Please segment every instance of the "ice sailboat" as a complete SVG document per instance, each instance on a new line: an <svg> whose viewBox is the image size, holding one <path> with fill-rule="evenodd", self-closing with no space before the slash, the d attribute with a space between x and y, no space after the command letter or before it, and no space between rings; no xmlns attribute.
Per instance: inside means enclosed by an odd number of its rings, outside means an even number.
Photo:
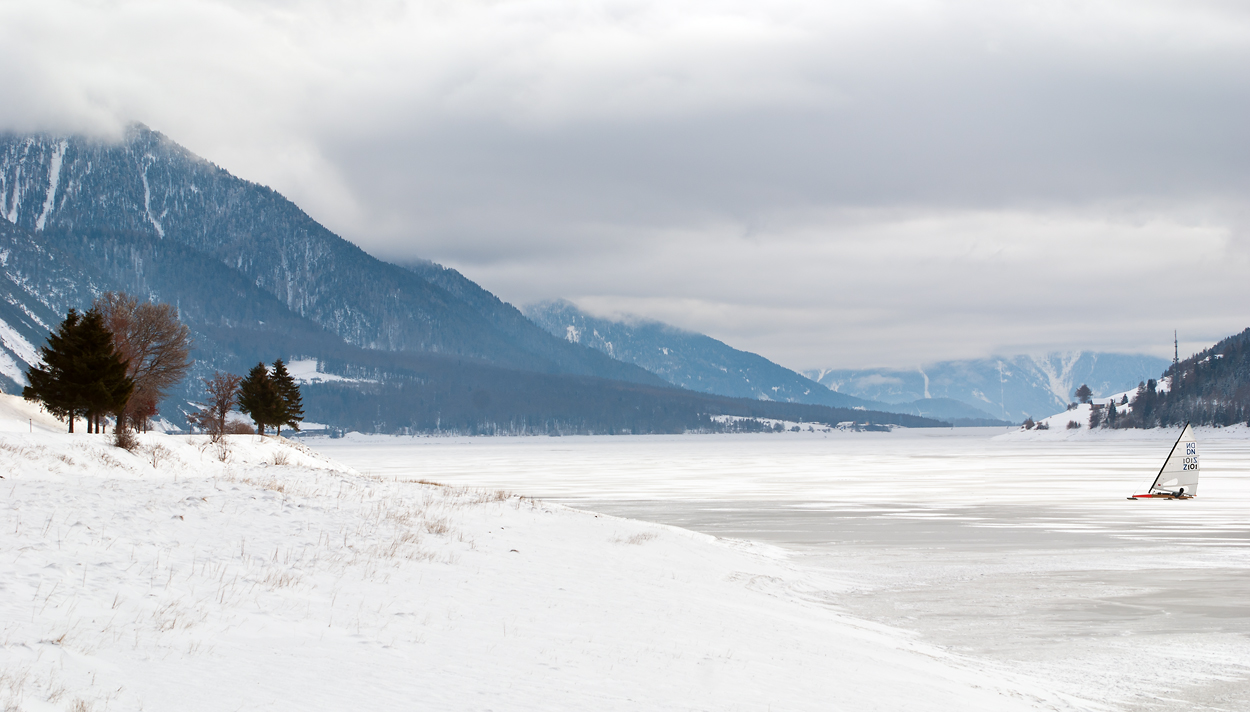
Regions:
<svg viewBox="0 0 1250 712"><path fill-rule="evenodd" d="M1129 499L1159 498L1164 499L1186 499L1196 496L1199 477L1199 461L1195 436L1188 422L1187 422L1160 470L1145 493L1132 495Z"/></svg>

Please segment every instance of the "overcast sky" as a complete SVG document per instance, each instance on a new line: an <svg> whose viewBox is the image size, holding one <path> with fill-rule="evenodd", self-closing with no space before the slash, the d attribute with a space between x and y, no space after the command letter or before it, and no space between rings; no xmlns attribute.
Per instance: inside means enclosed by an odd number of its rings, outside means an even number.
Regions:
<svg viewBox="0 0 1250 712"><path fill-rule="evenodd" d="M1189 353L1250 325L1250 3L1229 1L908 2L620 0L511 1L289 0L8 0L0 4L0 129L109 133L137 119L242 177L273 186L341 235L385 259L427 258L454 267L513 304L562 296L596 313L650 317L706 333L794 368L908 366L941 359L1080 348L1170 355L1173 327Z"/></svg>

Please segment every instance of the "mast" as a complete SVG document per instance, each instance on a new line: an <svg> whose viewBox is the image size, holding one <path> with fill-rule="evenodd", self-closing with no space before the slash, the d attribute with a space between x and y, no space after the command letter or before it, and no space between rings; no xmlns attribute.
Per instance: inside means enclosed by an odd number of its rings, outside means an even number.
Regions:
<svg viewBox="0 0 1250 712"><path fill-rule="evenodd" d="M1179 372L1179 353L1177 332L1178 331L1174 330L1174 374Z"/></svg>
<svg viewBox="0 0 1250 712"><path fill-rule="evenodd" d="M1151 486L1147 489L1147 493L1153 492L1158 481L1171 458L1171 457L1189 425L1189 420L1185 424L1182 428L1178 437L1168 455L1164 460L1156 477L1152 482Z"/></svg>

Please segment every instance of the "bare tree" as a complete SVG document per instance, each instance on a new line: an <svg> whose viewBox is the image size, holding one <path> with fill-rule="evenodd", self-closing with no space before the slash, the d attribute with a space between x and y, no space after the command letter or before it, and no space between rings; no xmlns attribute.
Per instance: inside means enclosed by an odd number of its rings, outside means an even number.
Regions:
<svg viewBox="0 0 1250 712"><path fill-rule="evenodd" d="M228 432L227 421L228 415L237 403L239 388L242 377L218 371L210 378L201 379L205 385L206 405L200 412L188 416L189 421L209 433L214 443L219 441Z"/></svg>
<svg viewBox="0 0 1250 712"><path fill-rule="evenodd" d="M177 309L172 305L143 302L123 292L107 292L96 300L95 307L104 317L105 325L113 335L114 345L120 356L128 361L128 374L135 382L135 389L124 413L119 415L118 427L122 427L123 417L146 425L147 418L155 412L156 405L172 387L181 381L193 363L189 353L193 344L188 326L179 322Z"/></svg>

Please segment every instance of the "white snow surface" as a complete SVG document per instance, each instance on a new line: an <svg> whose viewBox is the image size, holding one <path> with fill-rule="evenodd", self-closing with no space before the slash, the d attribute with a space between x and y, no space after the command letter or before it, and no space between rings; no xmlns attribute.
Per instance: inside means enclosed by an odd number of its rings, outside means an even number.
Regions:
<svg viewBox="0 0 1250 712"><path fill-rule="evenodd" d="M355 379L324 372L319 369L319 362L315 359L295 359L286 364L288 372L297 383L338 382L368 382L361 379Z"/></svg>
<svg viewBox="0 0 1250 712"><path fill-rule="evenodd" d="M1085 705L1024 674L918 640L902 629L852 616L820 595L832 585L818 572L803 570L780 548L567 508L494 490L422 484L413 466L384 475L360 473L290 441L252 436L229 436L224 450L202 436L143 435L134 453L114 448L106 436L21 431L13 421L0 432L0 532L0 703L8 710L392 710L830 710L955 710L1082 709ZM5 396L0 422L34 417L28 405Z"/></svg>
<svg viewBox="0 0 1250 712"><path fill-rule="evenodd" d="M889 433L817 432L724 435L530 438L418 438L353 435L309 441L315 448L376 477L421 476L461 486L504 488L581 508L680 526L711 535L768 543L784 552L812 599L854 618L912 632L916 639L994 670L1011 669L1045 680L1048 690L1099 710L1250 710L1250 607L1245 604L1245 583L1250 575L1250 431L1242 428L1197 428L1203 460L1202 496L1180 503L1129 501L1143 479L1154 475L1177 435L1176 430L1081 432L1070 440L1056 431L1016 433L1013 428L899 429ZM810 702L800 709L856 709L855 705Z"/></svg>

